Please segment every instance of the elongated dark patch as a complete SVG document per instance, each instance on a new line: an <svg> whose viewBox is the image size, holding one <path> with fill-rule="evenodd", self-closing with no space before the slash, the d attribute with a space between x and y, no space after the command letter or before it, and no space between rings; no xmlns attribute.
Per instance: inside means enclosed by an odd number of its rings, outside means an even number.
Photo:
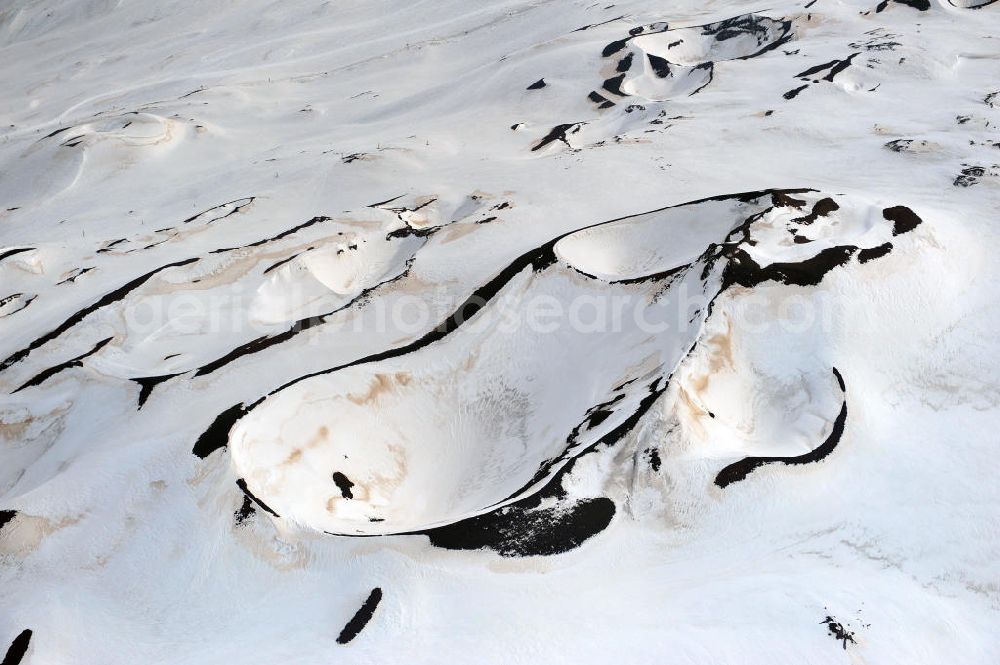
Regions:
<svg viewBox="0 0 1000 665"><path fill-rule="evenodd" d="M753 471L762 466L774 463L780 463L788 465L799 465L817 462L826 458L837 446L845 428L847 413L846 395L839 414L834 422L831 433L823 443L813 450L803 455L792 457L749 457L734 463L724 468L716 477L715 483L720 489L744 479ZM833 372L843 393L847 391L842 377L837 369L833 368Z"/></svg>
<svg viewBox="0 0 1000 665"><path fill-rule="evenodd" d="M565 123L553 127L548 134L539 141L532 149L532 151L537 151L549 144L556 141L561 141L568 147L572 147L567 139L568 135L577 132L584 123Z"/></svg>
<svg viewBox="0 0 1000 665"><path fill-rule="evenodd" d="M16 393L27 388L39 385L53 376L65 370L83 366L83 360L98 352L114 338L110 337L100 341L90 350L63 363L54 366L39 373L17 388L12 393Z"/></svg>
<svg viewBox="0 0 1000 665"><path fill-rule="evenodd" d="M809 83L795 88L788 91L783 94L783 99L790 100L796 97L802 91L809 87Z"/></svg>
<svg viewBox="0 0 1000 665"><path fill-rule="evenodd" d="M516 503L486 514L427 531L432 544L446 549L461 550L491 549L505 557L559 554L573 549L608 526L616 511L614 501L605 497L586 499L554 508L539 508L534 496L530 500Z"/></svg>
<svg viewBox="0 0 1000 665"><path fill-rule="evenodd" d="M4 658L0 665L19 665L22 661L28 649L33 633L31 629L24 629L13 641L8 649Z"/></svg>
<svg viewBox="0 0 1000 665"><path fill-rule="evenodd" d="M228 443L228 434L232 427L246 412L243 403L231 407L217 416L208 429L204 431L196 442L192 450L193 454L203 459L216 450L226 447Z"/></svg>
<svg viewBox="0 0 1000 665"><path fill-rule="evenodd" d="M796 78L808 79L822 71L829 70L827 74L822 79L831 83L837 75L849 67L852 63L854 58L861 53L856 52L843 59L837 59L811 67L795 75Z"/></svg>
<svg viewBox="0 0 1000 665"><path fill-rule="evenodd" d="M275 517L281 517L265 503L253 494L248 488L245 479L241 478L236 480L236 484L246 497L253 501L257 506L269 513Z"/></svg>
<svg viewBox="0 0 1000 665"><path fill-rule="evenodd" d="M0 261L12 256L22 253L26 252L31 251L36 248L30 247L24 247L22 248L17 248L5 251L0 253Z"/></svg>
<svg viewBox="0 0 1000 665"><path fill-rule="evenodd" d="M373 588L368 597L363 604L342 630L337 639L338 644L346 644L353 640L365 627L369 623L373 616L375 611L382 599L382 590L378 587Z"/></svg>
<svg viewBox="0 0 1000 665"><path fill-rule="evenodd" d="M887 242L876 247L862 250L858 253L858 257L859 263L863 264L882 257L890 253L893 247L892 242Z"/></svg>
<svg viewBox="0 0 1000 665"><path fill-rule="evenodd" d="M140 287L157 274L169 268L185 266L197 262L199 258L191 258L161 266L145 274L106 294L86 307L73 314L57 327L33 341L26 347L16 352L0 363L0 373L12 365L24 359L33 351L58 337L94 312L102 308L121 300L134 290Z"/></svg>
<svg viewBox="0 0 1000 665"><path fill-rule="evenodd" d="M572 31L572 32L576 32L585 31L593 28L624 19L626 15L622 15L599 23L585 25Z"/></svg>
<svg viewBox="0 0 1000 665"><path fill-rule="evenodd" d="M215 206L182 221L181 224L187 224L206 216L229 205L234 205L233 209L202 221L202 223L206 225L238 213L253 203L256 197L251 196L231 201Z"/></svg>
<svg viewBox="0 0 1000 665"><path fill-rule="evenodd" d="M279 240L294 234L301 230L323 222L330 221L331 218L326 216L316 216L296 226L275 235L253 242L238 246L216 249L209 252L215 254L257 247Z"/></svg>

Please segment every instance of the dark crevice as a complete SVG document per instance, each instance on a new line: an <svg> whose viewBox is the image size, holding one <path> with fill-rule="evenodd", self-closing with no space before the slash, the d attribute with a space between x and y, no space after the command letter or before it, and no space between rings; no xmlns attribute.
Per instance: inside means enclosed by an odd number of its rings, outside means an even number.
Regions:
<svg viewBox="0 0 1000 665"><path fill-rule="evenodd" d="M789 207L797 209L800 209L805 206L807 202L802 199L797 199L783 192L776 192L771 195L773 205L781 207Z"/></svg>

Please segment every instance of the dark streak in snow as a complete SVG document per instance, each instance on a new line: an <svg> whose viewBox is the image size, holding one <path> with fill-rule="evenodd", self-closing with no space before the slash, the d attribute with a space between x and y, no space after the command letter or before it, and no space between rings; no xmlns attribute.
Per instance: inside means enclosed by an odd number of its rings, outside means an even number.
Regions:
<svg viewBox="0 0 1000 665"><path fill-rule="evenodd" d="M75 313L54 329L34 341L25 348L16 352L0 363L0 373L12 365L24 359L34 350L55 339L94 312L106 306L122 300L132 291L141 286L158 273L169 268L185 266L197 262L199 258L192 258L164 265L149 272L106 294L90 305Z"/></svg>
<svg viewBox="0 0 1000 665"><path fill-rule="evenodd" d="M831 432L824 442L808 453L793 457L749 457L729 465L722 469L715 479L715 483L720 489L744 479L758 467L778 462L788 465L798 465L818 462L824 459L833 452L842 437L846 423L847 411L846 395L841 409L833 424ZM839 384L841 391L846 393L846 387L842 377L837 369L833 368L833 372Z"/></svg>
<svg viewBox="0 0 1000 665"><path fill-rule="evenodd" d="M866 249L861 250L858 254L859 263L863 264L882 257L890 253L893 247L892 242L887 242L874 248Z"/></svg>
<svg viewBox="0 0 1000 665"><path fill-rule="evenodd" d="M246 412L243 404L237 404L218 415L209 428L204 431L193 447L192 453L198 457L203 459L216 450L226 447L228 440L228 433L233 426Z"/></svg>
<svg viewBox="0 0 1000 665"><path fill-rule="evenodd" d="M65 362L44 370L30 379L11 393L16 393L27 388L39 385L53 376L67 369L79 367L83 366L82 361L88 357L98 352L114 338L110 337L100 341L90 350L80 355Z"/></svg>
<svg viewBox="0 0 1000 665"><path fill-rule="evenodd" d="M25 629L12 642L2 662L0 665L19 665L26 653L33 634L31 629Z"/></svg>
<svg viewBox="0 0 1000 665"><path fill-rule="evenodd" d="M0 253L0 261L12 256L22 253L26 252L31 251L36 248L30 247L23 247L9 250Z"/></svg>
<svg viewBox="0 0 1000 665"><path fill-rule="evenodd" d="M248 488L244 479L240 478L235 482L244 495L254 502L257 506L269 513L275 517L281 517L265 503L254 495Z"/></svg>
<svg viewBox="0 0 1000 665"><path fill-rule="evenodd" d="M811 67L795 75L795 78L809 78L822 71L827 69L831 70L822 79L831 83L836 75L848 68L851 64L853 60L859 53L855 52L843 60L837 59Z"/></svg>
<svg viewBox="0 0 1000 665"><path fill-rule="evenodd" d="M299 225L273 236L240 246L216 249L209 252L215 254L256 247L285 238L299 231L319 223L328 221L332 218L324 216L316 216Z"/></svg>
<svg viewBox="0 0 1000 665"><path fill-rule="evenodd" d="M802 91L809 87L809 84L803 85L788 91L783 94L783 99L790 100L796 97Z"/></svg>
<svg viewBox="0 0 1000 665"><path fill-rule="evenodd" d="M568 134L577 133L584 123L565 123L553 127L548 134L539 141L532 149L533 152L539 150L549 144L557 140L562 142L569 147L572 148L567 138Z"/></svg>
<svg viewBox="0 0 1000 665"><path fill-rule="evenodd" d="M233 209L223 214L211 218L202 222L206 225L238 213L253 203L256 197L251 196L231 201L215 206L182 221L181 224L188 224L212 212L226 207L227 206L234 205Z"/></svg>
<svg viewBox="0 0 1000 665"><path fill-rule="evenodd" d="M130 380L140 385L140 393L138 397L138 408L141 409L151 395L154 389L161 384L181 374L168 374L159 376L145 377L135 377Z"/></svg>
<svg viewBox="0 0 1000 665"><path fill-rule="evenodd" d="M381 601L382 597L382 590L378 587L372 589L368 597L363 604L342 630L337 639L338 644L346 644L353 640L365 627L371 620L377 607Z"/></svg>

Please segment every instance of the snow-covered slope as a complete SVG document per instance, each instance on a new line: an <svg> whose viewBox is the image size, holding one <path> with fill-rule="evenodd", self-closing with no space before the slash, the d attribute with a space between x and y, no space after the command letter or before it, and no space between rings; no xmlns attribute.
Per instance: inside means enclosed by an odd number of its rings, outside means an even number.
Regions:
<svg viewBox="0 0 1000 665"><path fill-rule="evenodd" d="M0 6L0 552L0 649L5 665L278 663L989 664L1000 662L1000 507L995 454L1000 415L1000 302L993 293L1000 274L1000 5L966 0L812 0L776 3L535 0L144 2L137 0L10 0Z"/></svg>

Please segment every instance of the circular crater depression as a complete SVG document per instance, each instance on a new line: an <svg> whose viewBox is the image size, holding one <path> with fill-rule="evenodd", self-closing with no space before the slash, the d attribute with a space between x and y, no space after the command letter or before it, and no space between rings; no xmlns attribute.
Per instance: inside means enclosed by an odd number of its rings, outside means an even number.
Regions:
<svg viewBox="0 0 1000 665"><path fill-rule="evenodd" d="M608 401L630 367L642 368L642 360L664 352L664 345L640 330L629 329L613 335L582 335L568 325L556 330L524 324L511 331L485 311L442 340L401 356L309 377L271 395L242 418L230 432L229 445L233 467L251 491L282 517L319 531L349 535L411 532L459 521L491 510L535 491L565 462L569 436L594 406ZM593 295L611 286L596 280L582 281L563 267L538 276L529 268L515 277L487 308L497 313L520 311L536 296L565 301L578 289ZM632 405L630 395L615 402L616 413L580 433L579 447L616 425ZM603 354L616 361L596 364L591 360Z"/></svg>

